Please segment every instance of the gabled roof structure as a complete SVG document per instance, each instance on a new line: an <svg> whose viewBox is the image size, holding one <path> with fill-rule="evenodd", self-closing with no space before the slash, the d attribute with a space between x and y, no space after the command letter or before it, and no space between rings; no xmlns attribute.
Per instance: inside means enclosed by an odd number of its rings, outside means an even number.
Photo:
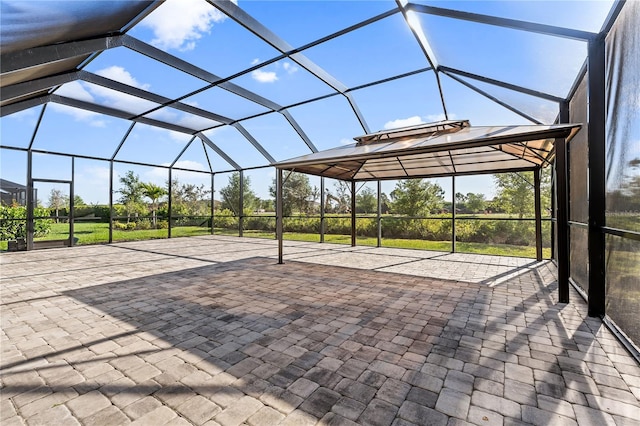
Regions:
<svg viewBox="0 0 640 426"><path fill-rule="evenodd" d="M304 153L312 153L339 145L340 137L329 138L317 130L318 125L301 111L339 106L340 125L351 134L370 133L402 115L419 114L422 119L434 114L450 120L465 107L455 99L464 93L506 112L519 124L553 124L559 113L559 106L575 89L572 85L584 72L583 62L587 44L606 21L603 13L590 23L552 18L554 5L548 5L550 13L528 20L527 15L510 12L503 16L490 15L491 7L455 3L444 9L441 2L399 1L347 3L318 3L318 7L335 9L339 24L324 23L325 30L314 36L293 35L283 29L279 19L304 21L308 16L298 15L293 2L269 2L269 15L257 3L220 0L194 1L227 22L227 28L240 45L224 47L249 50L251 55L263 57L255 63L235 64L226 71L226 58L215 52L197 52L199 58L214 55L216 62L190 59L177 50L157 45L153 40L140 38L142 21L166 6L163 1L2 1L0 117L52 104L122 121L146 125L197 137L202 155L216 156L219 165L208 167L215 173L261 167ZM151 88L102 74L91 65L96 62L109 64L114 51L127 53L121 56L150 63L149 74L166 70L189 79L189 88L172 90L156 85ZM489 38L511 36L514 47L521 43L549 51L548 67L558 63L567 73L532 73L528 49L510 49L494 52L489 44L474 47L486 51L489 68L466 62L460 47L477 42L473 39L457 40L448 34L462 34L466 28L468 35L480 30ZM304 74L304 82L290 89L290 95L275 96L248 84L255 73L285 65L284 60ZM388 73L375 72L375 43L361 42L379 33L396 42L398 57ZM361 77L355 78L325 60L335 42L353 41L349 49L340 51L348 68L350 58L360 61ZM421 88L410 95L425 101L424 110L402 111L402 98L392 87L412 81ZM80 154L72 148L38 147L36 134L42 131L37 123L30 143L17 144L5 137L0 144L4 148L30 148L34 152ZM224 148L226 136L212 135L219 130L229 131L235 145L245 145L253 158ZM80 152L87 158L132 161L117 150L109 154ZM277 139L259 132L266 121L279 127ZM112 135L117 146L128 146L132 131ZM76 90L79 85L93 93L108 94L108 100L96 95L91 99ZM473 123L487 125L513 123L494 123L465 114ZM157 166L159 161L135 159L135 164ZM41 121L57 113L41 109ZM230 109L228 105L244 105L242 114ZM161 166L179 162L183 152ZM504 73L504 58L508 58L510 73ZM112 66L127 66L116 61Z"/></svg>
<svg viewBox="0 0 640 426"><path fill-rule="evenodd" d="M570 140L582 126L569 124L565 125L489 126L471 127L468 121L443 121L425 125L415 126L374 133L356 138L357 143L283 161L274 165L278 168L343 180L355 180L359 181L434 177L532 170L548 165L553 156L555 138L564 138Z"/></svg>

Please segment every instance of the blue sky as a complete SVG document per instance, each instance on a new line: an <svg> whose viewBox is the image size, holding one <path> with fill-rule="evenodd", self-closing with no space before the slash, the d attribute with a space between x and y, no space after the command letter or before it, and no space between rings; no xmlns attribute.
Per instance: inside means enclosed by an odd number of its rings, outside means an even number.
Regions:
<svg viewBox="0 0 640 426"><path fill-rule="evenodd" d="M416 17L440 64L525 86L559 96L566 95L586 55L586 43L420 14ZM278 56L277 51L202 0L168 0L129 32L132 36L224 78ZM419 45L399 13L378 22L304 51L305 55L347 87L352 87L429 66ZM295 48L396 7L395 1L239 1L238 5ZM433 72L428 72L351 92L372 131L444 119ZM131 124L126 121L51 103L47 108L32 147L43 150L110 158ZM611 1L551 2L544 1L448 2L419 1L426 4L597 32L610 8ZM122 47L104 51L85 68L90 72L174 99L204 87L207 83ZM291 60L285 58L230 81L283 106L331 93L332 89ZM344 97L336 96L288 110L320 150L352 142L353 137L365 134ZM137 123L115 159L170 165L190 140L192 136ZM441 77L450 119L469 119L473 125L525 124L529 122L445 76ZM240 123L279 161L310 151L281 114L273 113ZM140 100L83 81L62 85L57 94L126 110L135 115L155 107L154 103ZM266 108L216 87L186 98L183 102L235 119L265 112ZM108 162L78 159L75 163L76 193L89 203L108 202ZM203 132L243 168L269 163L236 129L226 126ZM41 107L1 118L2 145L28 147ZM474 84L540 120L551 123L557 114L556 104L481 83ZM231 166L196 138L176 163L176 167L208 171L205 149L215 171L230 170ZM70 160L64 157L38 154L34 156L34 178L70 179ZM197 129L212 127L219 123L164 107L148 117ZM25 153L2 149L0 163L3 178L25 183ZM168 176L166 169L115 164L116 177L131 169L144 180L164 184ZM491 177L459 178L457 192L481 192L493 196ZM271 168L247 172L259 197L266 198L274 172ZM209 185L209 175L176 171L179 181ZM226 184L227 175L216 176L216 187ZM449 196L451 179L439 181ZM389 194L395 184L386 181L382 189ZM49 188L42 187L39 197L45 202ZM312 178L312 184L319 186L319 180Z"/></svg>

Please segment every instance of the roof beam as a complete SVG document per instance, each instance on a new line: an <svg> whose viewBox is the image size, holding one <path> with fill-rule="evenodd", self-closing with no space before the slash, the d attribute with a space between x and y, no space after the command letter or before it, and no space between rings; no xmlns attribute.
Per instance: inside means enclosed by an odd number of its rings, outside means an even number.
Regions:
<svg viewBox="0 0 640 426"><path fill-rule="evenodd" d="M536 124L543 124L543 123L514 107L486 92L478 88L453 74L447 73L449 72L444 72L444 74L461 84L478 93L503 107L528 120Z"/></svg>
<svg viewBox="0 0 640 426"><path fill-rule="evenodd" d="M205 135L201 132L195 134L208 146L214 151L230 165L236 170L241 170L242 168L234 161L222 150L216 145Z"/></svg>
<svg viewBox="0 0 640 426"><path fill-rule="evenodd" d="M229 124L234 121L230 118L226 117L180 102L176 102L169 98L128 85L85 71L78 72L78 78L84 81L98 85L133 96L166 106L168 106L182 111L188 113L225 124Z"/></svg>
<svg viewBox="0 0 640 426"><path fill-rule="evenodd" d="M183 148L179 154L176 157L169 167L172 168L174 167L176 163L177 163L184 153L191 145L196 138L195 134Z"/></svg>
<svg viewBox="0 0 640 426"><path fill-rule="evenodd" d="M443 90L439 73L439 65L434 52L421 27L416 15L412 14L415 13L407 7L411 5L405 0L396 0L398 7L401 11L406 22L417 41L430 66L434 71L435 76L445 119L448 119L448 114Z"/></svg>
<svg viewBox="0 0 640 426"><path fill-rule="evenodd" d="M22 101L17 102L0 107L0 117L2 117L18 112L37 106L45 104L50 101L51 95L47 94L46 95L40 96Z"/></svg>
<svg viewBox="0 0 640 426"><path fill-rule="evenodd" d="M318 152L316 147L303 130L287 110L280 111L294 129L313 153Z"/></svg>
<svg viewBox="0 0 640 426"><path fill-rule="evenodd" d="M344 94L348 89L346 86L316 64L300 53L290 45L256 20L231 1L225 0L206 0L211 4L225 14L264 41L282 53L286 55L292 60L336 91ZM363 127L368 132L366 123L361 115L357 106L352 98L347 95L347 98Z"/></svg>
<svg viewBox="0 0 640 426"><path fill-rule="evenodd" d="M475 13L459 11L420 4L408 3L407 9L422 13L469 21L496 26L531 32L541 34L577 40L586 41L593 39L598 34L590 32L549 25L530 22Z"/></svg>
<svg viewBox="0 0 640 426"><path fill-rule="evenodd" d="M35 67L50 63L62 61L72 58L85 56L100 51L105 50L122 45L122 36L105 37L39 47L7 53L0 56L0 69L2 74L5 74Z"/></svg>
<svg viewBox="0 0 640 426"><path fill-rule="evenodd" d="M336 91L343 92L348 88L320 67L307 58L301 53L289 53L296 51L293 47L244 11L233 2L226 0L222 1L218 0L206 0L212 5L235 21L258 37L282 53L288 56L302 67L313 74Z"/></svg>
<svg viewBox="0 0 640 426"><path fill-rule="evenodd" d="M275 160L250 133L239 123L233 123L232 126L238 130L267 160L271 163L275 163Z"/></svg>
<svg viewBox="0 0 640 426"><path fill-rule="evenodd" d="M78 72L76 71L66 73L57 75L19 83L4 87L0 92L0 96L3 103L6 102L46 90L78 79Z"/></svg>
<svg viewBox="0 0 640 426"><path fill-rule="evenodd" d="M340 93L345 94L348 89L346 86L301 53L296 53L300 49L295 49L232 2L227 0L222 1L218 0L206 0L211 4L261 39L288 57L334 90ZM347 95L347 98L364 129L368 131L366 123L353 99Z"/></svg>
<svg viewBox="0 0 640 426"><path fill-rule="evenodd" d="M157 127L192 135L197 132L195 130L181 126L144 117L136 117L131 115L131 113L113 108L95 104L88 102L52 94L49 101L93 112L127 120L135 121Z"/></svg>
<svg viewBox="0 0 640 426"><path fill-rule="evenodd" d="M554 102L563 102L564 98L552 95L513 84L471 73L442 65L440 67L441 71L473 79L482 82L494 85L514 91Z"/></svg>
<svg viewBox="0 0 640 426"><path fill-rule="evenodd" d="M190 96L200 91L216 86L270 109L276 111L281 108L281 106L263 97L241 87L205 70L165 52L131 36L126 35L122 37L123 45L137 52L167 65L173 68L189 74L211 84L209 86L188 94L178 99L180 100Z"/></svg>
<svg viewBox="0 0 640 426"><path fill-rule="evenodd" d="M122 45L141 54L149 57L165 64L209 83L214 84L222 80L222 78L216 75L161 50L129 35L122 35Z"/></svg>

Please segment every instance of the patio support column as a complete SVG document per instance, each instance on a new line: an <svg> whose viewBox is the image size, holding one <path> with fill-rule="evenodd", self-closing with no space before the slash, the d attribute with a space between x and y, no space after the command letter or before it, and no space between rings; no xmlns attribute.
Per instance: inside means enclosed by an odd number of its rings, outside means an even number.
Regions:
<svg viewBox="0 0 640 426"><path fill-rule="evenodd" d="M75 169L75 157L71 156L71 180L70 184L69 207L68 217L69 223L69 246L72 247L74 246L74 197Z"/></svg>
<svg viewBox="0 0 640 426"><path fill-rule="evenodd" d="M244 213L243 209L244 203L244 172L242 169L239 173L239 180L240 178L239 187L239 204L238 208L239 210L238 217L239 215L238 229L238 233L239 237L243 237L243 225L244 219L243 217Z"/></svg>
<svg viewBox="0 0 640 426"><path fill-rule="evenodd" d="M588 48L588 190L589 197L588 204L588 213L589 217L588 228L589 287L588 292L588 315L593 317L605 315L605 236L602 229L606 225L605 210L606 197L605 180L605 163L606 153L605 146L606 124L605 60L605 42L604 33L589 41Z"/></svg>
<svg viewBox="0 0 640 426"><path fill-rule="evenodd" d="M168 238L171 238L172 230L172 192L173 194L172 187L173 184L172 179L172 168L169 168L169 172L168 193Z"/></svg>
<svg viewBox="0 0 640 426"><path fill-rule="evenodd" d="M278 240L278 264L283 264L283 198L282 200L283 193L282 189L283 181L283 173L282 169L276 169L276 236Z"/></svg>
<svg viewBox="0 0 640 426"><path fill-rule="evenodd" d="M381 247L382 231L382 213L381 192L382 194L381 186L381 182L379 179L377 182L377 247Z"/></svg>
<svg viewBox="0 0 640 426"><path fill-rule="evenodd" d="M34 226L34 204L37 200L34 200L34 189L32 171L33 166L32 161L32 152L29 148L27 155L27 186L26 201L27 205L26 218L26 242L27 250L33 250Z"/></svg>
<svg viewBox="0 0 640 426"><path fill-rule="evenodd" d="M556 157L555 161L556 187L556 227L557 249L556 258L557 262L558 284L558 299L560 303L569 303L569 237L568 214L567 160L567 152L565 138L555 139L555 147ZM560 104L560 122L565 123L569 121L569 103L566 101Z"/></svg>
<svg viewBox="0 0 640 426"><path fill-rule="evenodd" d="M109 244L113 243L113 223L114 219L113 198L113 172L114 174L113 165L113 160L110 160L110 164L109 193L109 238L108 240Z"/></svg>
<svg viewBox="0 0 640 426"><path fill-rule="evenodd" d="M534 171L534 198L535 220L536 249L536 261L542 261L542 232L541 201L541 195L540 186L541 182L540 177L540 168L536 168Z"/></svg>
<svg viewBox="0 0 640 426"><path fill-rule="evenodd" d="M356 182L351 180L351 246L354 247L356 246Z"/></svg>
<svg viewBox="0 0 640 426"><path fill-rule="evenodd" d="M320 197L320 243L324 243L325 223L325 179L324 177L321 177L320 184L321 185L320 192L321 192Z"/></svg>
<svg viewBox="0 0 640 426"><path fill-rule="evenodd" d="M215 215L216 212L215 207L216 202L215 191L215 173L211 173L211 235L213 235L213 219Z"/></svg>
<svg viewBox="0 0 640 426"><path fill-rule="evenodd" d="M452 239L451 252L455 254L456 248L456 199L455 195L456 193L455 180L455 176L452 176L452 235Z"/></svg>

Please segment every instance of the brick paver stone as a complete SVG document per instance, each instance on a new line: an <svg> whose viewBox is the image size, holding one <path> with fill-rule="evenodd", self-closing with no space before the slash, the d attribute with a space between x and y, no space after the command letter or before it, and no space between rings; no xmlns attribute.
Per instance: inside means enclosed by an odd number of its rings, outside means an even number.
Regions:
<svg viewBox="0 0 640 426"><path fill-rule="evenodd" d="M2 375L1 426L46 424L95 426L120 424L159 425L350 425L393 426L438 425L636 425L640 416L640 367L598 318L589 318L586 303L571 289L570 304L557 304L556 273L553 263L514 258L286 241L286 264L276 264L277 241L208 235L204 236L1 254L2 293L0 370Z"/></svg>

